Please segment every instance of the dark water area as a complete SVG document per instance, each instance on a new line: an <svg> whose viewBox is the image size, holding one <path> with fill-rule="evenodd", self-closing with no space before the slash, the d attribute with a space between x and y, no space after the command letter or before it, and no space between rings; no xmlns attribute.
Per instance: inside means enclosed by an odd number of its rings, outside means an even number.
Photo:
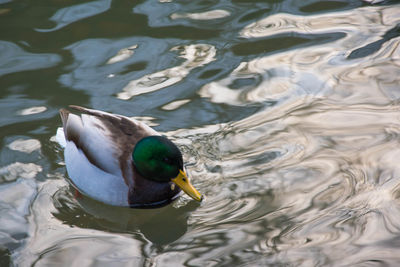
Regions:
<svg viewBox="0 0 400 267"><path fill-rule="evenodd" d="M0 266L347 266L398 266L400 262L400 65L400 3L396 1L285 1L171 1L110 1L0 0L0 223ZM76 198L68 181L62 149L54 138L61 123L57 110L73 104L120 114L143 121L169 137L181 148L193 185L207 197L201 204L183 196L164 208L141 210L107 206L86 197Z"/></svg>

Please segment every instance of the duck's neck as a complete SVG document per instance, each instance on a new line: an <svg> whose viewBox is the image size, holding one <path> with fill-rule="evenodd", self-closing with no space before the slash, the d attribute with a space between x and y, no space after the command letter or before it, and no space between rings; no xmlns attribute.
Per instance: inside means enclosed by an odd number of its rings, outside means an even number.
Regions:
<svg viewBox="0 0 400 267"><path fill-rule="evenodd" d="M129 190L128 197L128 202L131 207L140 208L149 208L166 205L175 199L178 195L180 191L179 187L171 182L157 182L146 179L138 173L134 166L134 173L133 177L135 177L133 185Z"/></svg>

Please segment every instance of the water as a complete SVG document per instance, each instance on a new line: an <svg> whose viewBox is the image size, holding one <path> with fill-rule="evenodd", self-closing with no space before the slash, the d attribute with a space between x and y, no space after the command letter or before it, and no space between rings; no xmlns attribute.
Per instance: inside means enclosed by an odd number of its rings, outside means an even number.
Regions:
<svg viewBox="0 0 400 267"><path fill-rule="evenodd" d="M396 266L400 261L400 168L398 162L400 155L400 4L396 1L278 1L85 1L30 1L2 0L0 6L0 139L0 266L358 266ZM57 109L75 104L130 116L146 122L175 141L181 147L193 183L207 198L200 205L185 196L167 207L151 210L135 210L111 207L87 198L76 199L68 183L61 149L53 137L61 124Z"/></svg>

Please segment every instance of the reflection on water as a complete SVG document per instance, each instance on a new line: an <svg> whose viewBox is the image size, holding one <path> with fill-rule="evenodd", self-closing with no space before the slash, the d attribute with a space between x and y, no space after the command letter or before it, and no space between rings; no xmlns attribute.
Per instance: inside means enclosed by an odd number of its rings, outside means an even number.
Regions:
<svg viewBox="0 0 400 267"><path fill-rule="evenodd" d="M185 47L173 47L171 51L182 50L180 58L181 57L187 60L181 64L181 65L148 75L146 75L140 79L129 82L123 89L124 92L118 94L117 97L123 100L127 100L136 95L144 94L159 90L163 88L171 86L179 82L188 75L191 70L209 63L215 59L214 57L216 52L214 47L207 45L200 45L193 45Z"/></svg>
<svg viewBox="0 0 400 267"><path fill-rule="evenodd" d="M205 266L331 266L397 265L400 230L400 169L397 160L400 156L400 86L400 52L399 45L400 5L395 1L251 1L209 2L143 1L139 3L102 1L68 2L43 1L39 4L16 1L3 1L0 5L0 60L0 95L0 120L2 147L0 151L0 265L31 266L93 266ZM193 183L207 198L200 204L184 196L167 207L150 210L138 210L111 207L84 197L75 197L65 178L66 174L62 151L53 138L61 123L56 110L69 104L76 104L126 115L148 123L174 140L181 148Z"/></svg>
<svg viewBox="0 0 400 267"><path fill-rule="evenodd" d="M98 229L104 231L109 231L133 234L141 234L154 244L167 244L176 240L186 232L187 228L187 214L197 208L199 204L193 203L180 207L176 204L163 208L151 210L130 209L108 206L83 196L73 201L73 196L67 192L72 189L64 186L63 190L59 190L53 197L55 201L56 212L51 212L54 216L68 225L91 229Z"/></svg>
<svg viewBox="0 0 400 267"><path fill-rule="evenodd" d="M0 75L2 76L6 74L29 70L36 70L39 68L45 68L53 66L57 64L61 59L58 55L52 54L48 54L30 53L23 50L19 45L9 42L1 40L0 43L0 51L2 51L0 55L0 60L2 63L0 67Z"/></svg>
<svg viewBox="0 0 400 267"><path fill-rule="evenodd" d="M209 20L218 19L230 16L230 14L228 11L224 10L210 10L212 11L208 11L200 13L175 13L171 15L171 19L188 18L194 20Z"/></svg>
<svg viewBox="0 0 400 267"><path fill-rule="evenodd" d="M93 16L100 14L108 10L111 4L111 0L100 0L96 1L93 1L82 4L78 4L56 10L58 11L55 14L47 19L56 23L56 25L54 28L48 30L38 29L35 30L39 31L55 31L60 29L74 22Z"/></svg>

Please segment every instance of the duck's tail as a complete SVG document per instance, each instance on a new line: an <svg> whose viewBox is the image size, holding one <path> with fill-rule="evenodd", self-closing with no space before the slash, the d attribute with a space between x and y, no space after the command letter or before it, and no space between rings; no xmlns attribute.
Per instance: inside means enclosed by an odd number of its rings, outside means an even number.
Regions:
<svg viewBox="0 0 400 267"><path fill-rule="evenodd" d="M68 117L70 113L67 109L60 109L59 111L63 126L64 130L66 125L68 118Z"/></svg>

